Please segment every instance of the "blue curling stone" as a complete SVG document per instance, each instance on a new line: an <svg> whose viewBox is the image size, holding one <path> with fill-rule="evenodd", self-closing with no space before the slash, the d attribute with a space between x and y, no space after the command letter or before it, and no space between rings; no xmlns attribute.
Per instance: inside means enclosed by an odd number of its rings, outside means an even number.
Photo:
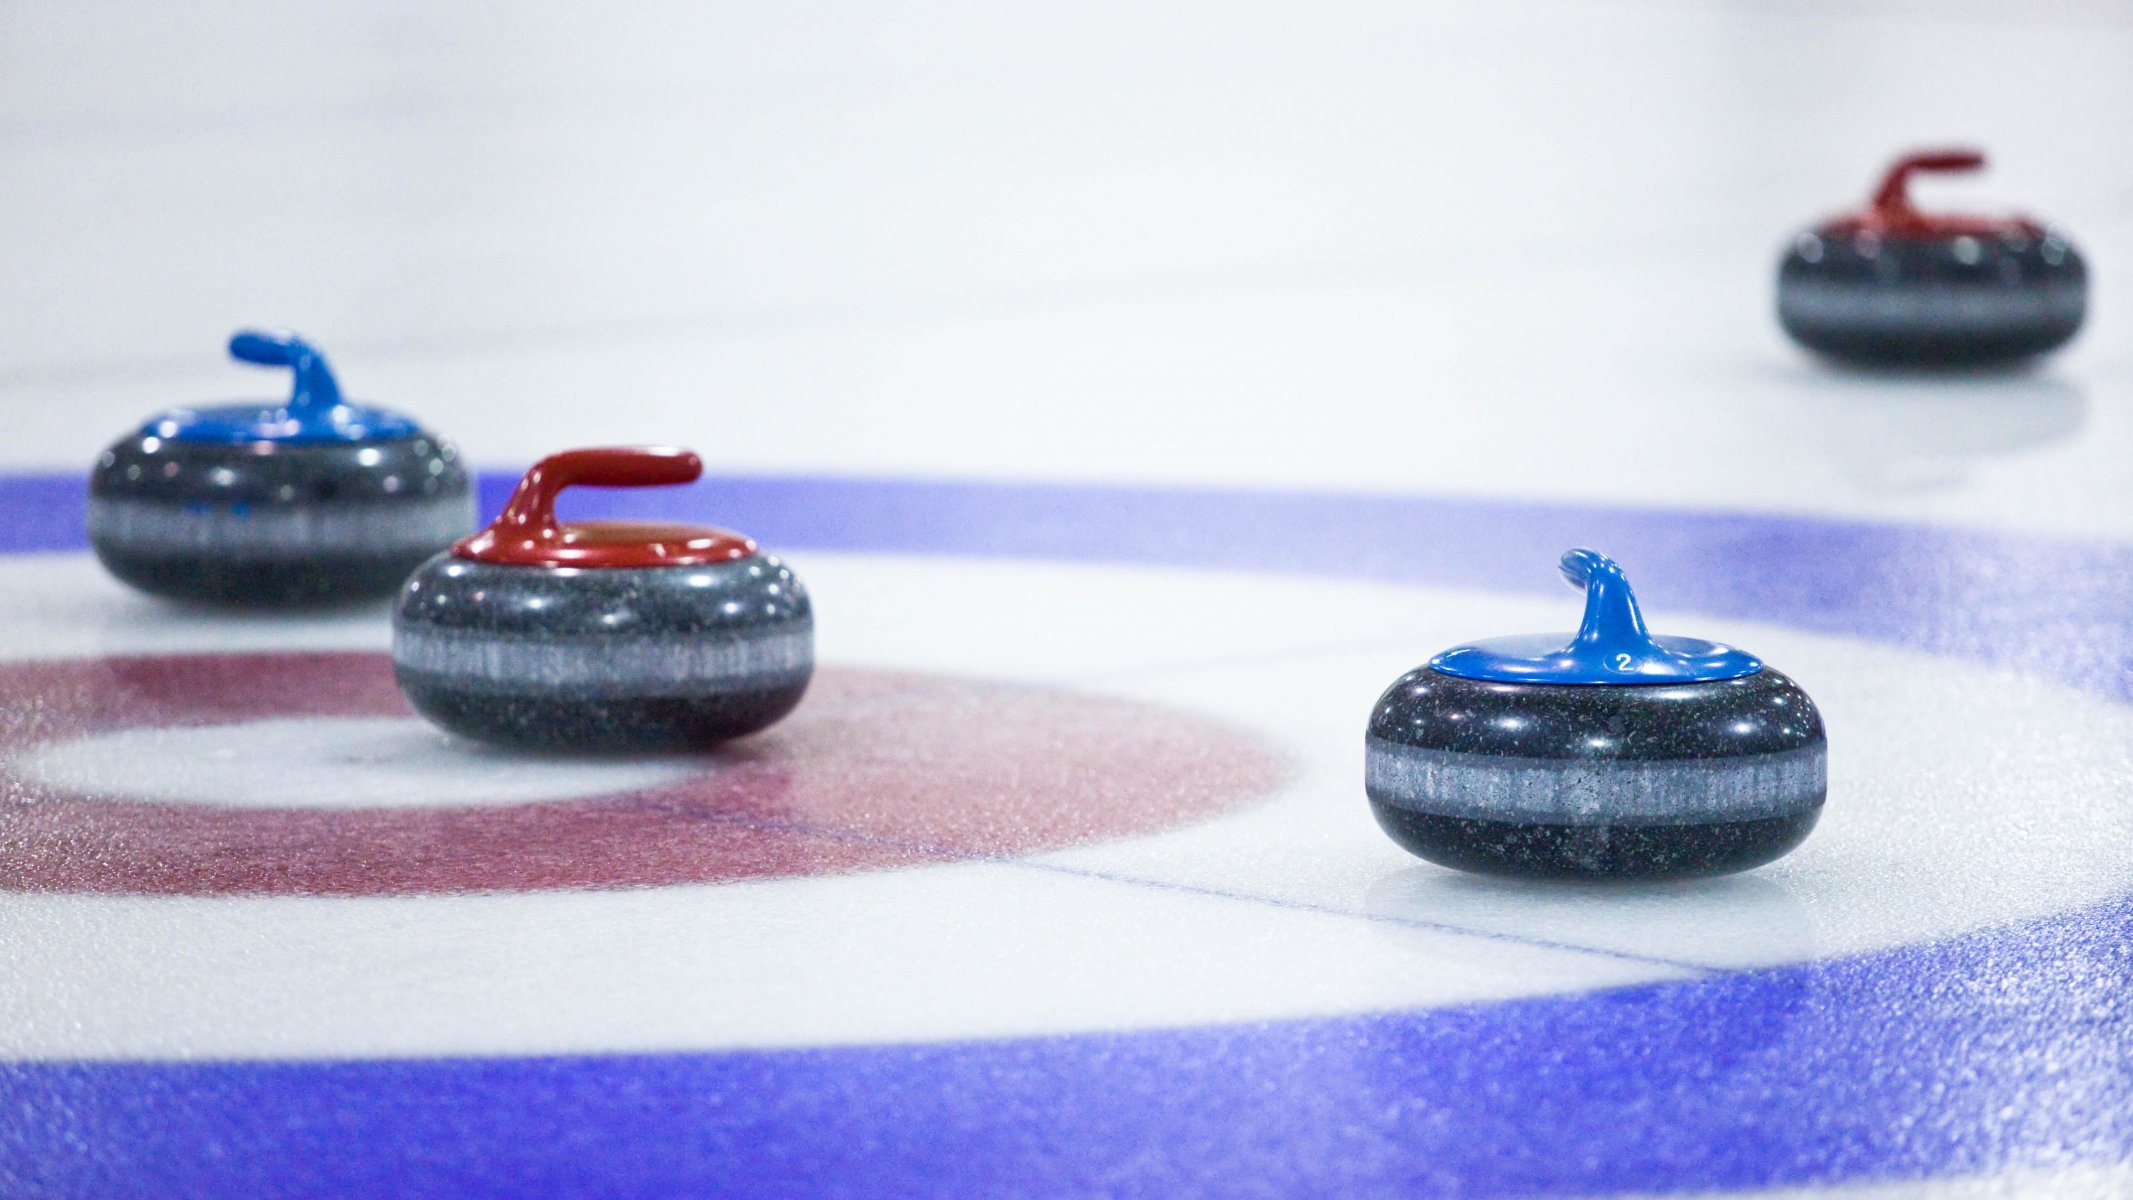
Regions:
<svg viewBox="0 0 2133 1200"><path fill-rule="evenodd" d="M1752 655L1718 643L1650 634L1621 568L1593 550L1572 550L1562 560L1563 575L1587 594L1583 622L1576 633L1494 639L1449 649L1393 683L1375 704L1366 736L1366 792L1379 825L1401 846L1430 861L1470 871L1526 877L1652 879L1724 874L1768 863L1801 843L1818 820L1827 791L1825 731L1817 707L1799 686Z"/></svg>
<svg viewBox="0 0 2133 1200"><path fill-rule="evenodd" d="M290 369L294 382L289 400L168 410L106 448L90 474L88 536L99 558L116 577L145 591L170 598L249 606L284 606L389 597L412 568L474 528L472 485L454 446L399 413L346 401L322 353L294 334L244 330L230 339L230 355L243 362Z"/></svg>

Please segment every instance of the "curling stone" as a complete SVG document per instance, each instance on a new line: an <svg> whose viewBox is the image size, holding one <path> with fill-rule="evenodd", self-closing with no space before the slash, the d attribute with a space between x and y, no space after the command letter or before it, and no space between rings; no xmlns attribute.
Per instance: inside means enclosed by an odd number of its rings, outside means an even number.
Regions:
<svg viewBox="0 0 2133 1200"><path fill-rule="evenodd" d="M106 449L91 472L87 513L89 540L102 563L118 578L146 592L171 598L244 606L281 606L339 602L390 596L414 566L475 528L470 482L453 446L401 414L344 401L327 361L314 347L294 334L246 331L232 337L228 352L242 362L290 368L295 380L288 402L169 410Z"/></svg>
<svg viewBox="0 0 2133 1200"><path fill-rule="evenodd" d="M1911 204L1907 188L1915 173L1976 171L1986 160L1976 151L1955 150L1913 154L1893 164L1865 212L1841 216L1797 235L1780 263L1777 313L1786 332L1802 346L1831 358L1869 366L1950 367L2008 362L2048 352L2073 338L2086 316L2088 281L2084 260L2063 234L2025 217L1985 217L1922 213Z"/></svg>
<svg viewBox="0 0 2133 1200"><path fill-rule="evenodd" d="M692 525L609 521L561 522L554 513L557 495L569 486L637 487L688 483L702 473L697 455L675 448L604 448L567 451L542 460L526 474L497 522L424 563L404 585L394 610L392 652L396 678L409 701L435 724L471 739L530 748L584 751L698 750L762 729L788 714L800 702L813 670L813 621L808 594L790 569L741 534Z"/></svg>
<svg viewBox="0 0 2133 1200"><path fill-rule="evenodd" d="M1808 695L1792 680L1741 650L1697 639L1650 635L1620 567L1592 550L1572 550L1562 560L1563 576L1587 595L1579 632L1498 638L1450 649L1393 683L1374 706L1366 738L1366 789L1374 815L1393 840L1421 858L1464 870L1511 876L1634 879L1680 878L1738 872L1779 858L1809 836L1826 794L1826 743L1822 719Z"/></svg>

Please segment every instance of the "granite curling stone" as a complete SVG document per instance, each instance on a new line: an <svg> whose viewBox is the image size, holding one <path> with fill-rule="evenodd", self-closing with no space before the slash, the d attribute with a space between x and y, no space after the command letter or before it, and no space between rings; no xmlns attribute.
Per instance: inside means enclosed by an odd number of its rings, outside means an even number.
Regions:
<svg viewBox="0 0 2133 1200"><path fill-rule="evenodd" d="M1780 263L1777 312L1784 329L1798 344L1830 358L1862 365L1941 368L2011 362L2050 351L2072 338L2085 318L2088 284L2085 262L2064 235L2025 217L1983 217L1922 213L1908 199L1909 181L1916 173L1972 171L1984 165L1982 153L1954 150L1912 154L1892 165L1866 211L1836 218L1797 235Z"/></svg>
<svg viewBox="0 0 2133 1200"><path fill-rule="evenodd" d="M790 569L741 534L692 525L598 521L562 523L555 514L556 495L570 485L625 487L683 484L699 478L702 464L694 453L669 447L571 450L545 459L527 472L497 522L424 563L404 584L394 610L392 654L398 685L417 710L442 728L475 740L531 748L582 751L697 750L766 728L797 706L813 673L813 622L808 594Z"/></svg>
<svg viewBox="0 0 2133 1200"><path fill-rule="evenodd" d="M1743 651L1696 639L1650 635L1620 567L1596 552L1574 549L1561 560L1564 576L1587 593L1579 632L1494 639L1448 650L1395 682L1376 703L1366 737L1366 790L1377 820L1395 842L1431 862L1470 871L1524 877L1654 879L1724 874L1771 862L1804 841L1820 814L1826 791L1826 740L1819 712L1798 684Z"/></svg>
<svg viewBox="0 0 2133 1200"><path fill-rule="evenodd" d="M88 536L97 556L113 575L138 589L169 598L262 608L390 597L412 568L476 527L471 485L454 446L398 413L346 402L323 355L301 338L289 333L245 331L232 336L228 352L242 362L291 368L295 382L288 402L171 410L158 415L105 450L91 472L87 510Z"/></svg>

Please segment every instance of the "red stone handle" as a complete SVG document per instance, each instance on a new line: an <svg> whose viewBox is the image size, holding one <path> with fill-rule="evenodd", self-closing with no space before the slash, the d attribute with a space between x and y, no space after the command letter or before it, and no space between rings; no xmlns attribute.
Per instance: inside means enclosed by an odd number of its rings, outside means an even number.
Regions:
<svg viewBox="0 0 2133 1200"><path fill-rule="evenodd" d="M1908 195L1908 185L1913 174L1921 172L1966 172L1983 168L1986 160L1982 152L1969 149L1947 149L1914 153L1904 157L1891 166L1874 195L1872 205L1876 211L1892 216L1913 212Z"/></svg>
<svg viewBox="0 0 2133 1200"><path fill-rule="evenodd" d="M523 477L506 507L488 531L496 539L524 545L553 542L561 538L561 527L555 516L555 503L561 491L570 486L638 487L686 484L700 478L703 463L695 453L678 447L604 447L565 451L540 460Z"/></svg>

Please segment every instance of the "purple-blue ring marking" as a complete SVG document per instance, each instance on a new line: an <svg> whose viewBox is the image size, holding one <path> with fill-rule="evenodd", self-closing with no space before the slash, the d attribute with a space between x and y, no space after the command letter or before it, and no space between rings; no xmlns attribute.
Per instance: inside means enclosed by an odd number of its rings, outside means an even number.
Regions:
<svg viewBox="0 0 2133 1200"><path fill-rule="evenodd" d="M927 1045L673 1054L300 1063L58 1063L0 1066L0 1195L11 1197L383 1194L458 1196L1389 1196L1676 1191L1898 1178L2133 1158L2133 896L2078 913L1871 955L1564 997L1230 1027ZM1635 569L1652 606L1761 620L2025 669L2119 701L2133 700L2133 548L2119 543L1792 516L1671 512L1609 506L1297 492L741 477L645 496L616 491L577 498L582 514L700 519L748 532L773 551L844 550L1244 569L1535 593L1546 577L1530 568L1574 544L1603 544ZM73 476L0 479L0 551L82 550L82 481ZM493 513L516 475L483 478L483 504Z"/></svg>
<svg viewBox="0 0 2133 1200"><path fill-rule="evenodd" d="M842 477L728 477L655 492L587 491L569 505L580 516L699 519L748 532L772 552L789 549L984 556L1233 569L1382 580L1554 596L1560 592L1533 563L1551 561L1565 545L1599 542L1636 568L1648 607L1755 619L2024 669L2118 700L2133 700L2133 546L2118 542L1811 517L1656 510L1618 506L1287 491L901 481ZM0 553L85 550L83 480L66 476L0 477ZM491 472L478 480L483 513L499 511L516 477Z"/></svg>

